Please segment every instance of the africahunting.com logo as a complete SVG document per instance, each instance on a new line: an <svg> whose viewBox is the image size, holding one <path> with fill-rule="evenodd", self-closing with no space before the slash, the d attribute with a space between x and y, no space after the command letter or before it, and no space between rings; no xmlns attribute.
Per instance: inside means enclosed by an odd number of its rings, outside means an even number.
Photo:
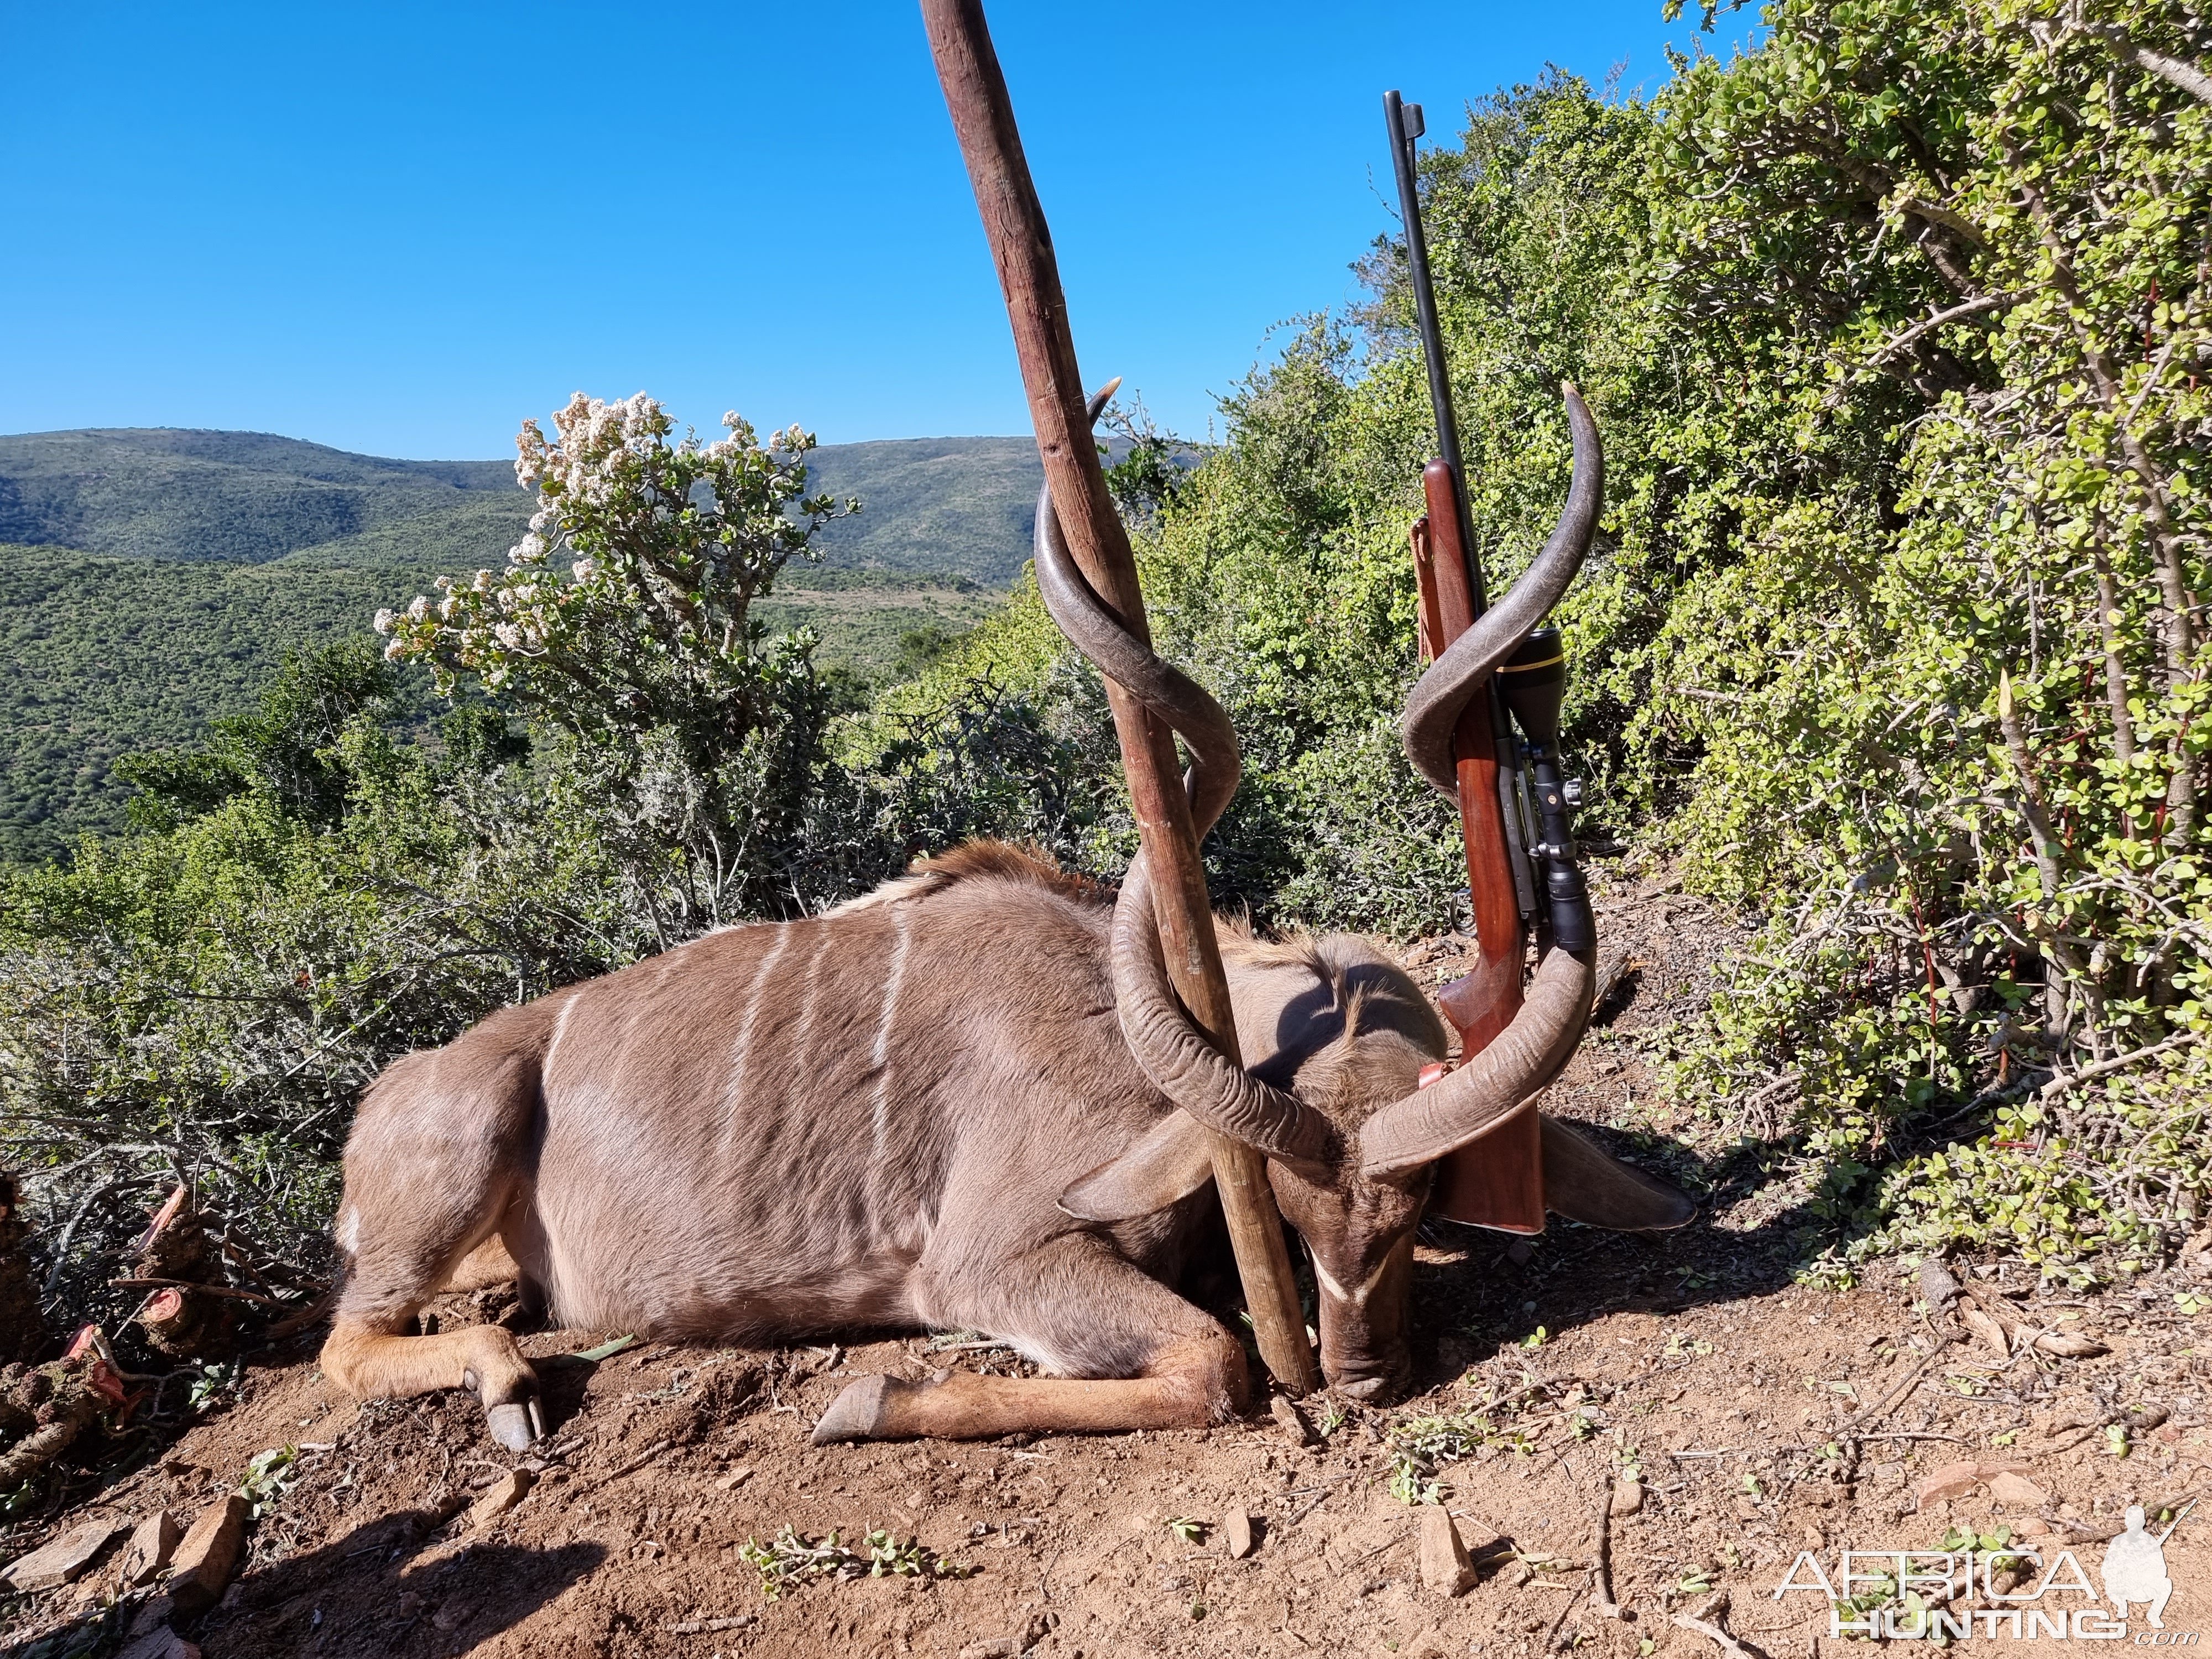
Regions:
<svg viewBox="0 0 2212 1659"><path fill-rule="evenodd" d="M1935 1550L1843 1551L1832 1573L1812 1552L1801 1552L1773 1594L1777 1600L1795 1593L1820 1594L1830 1602L1830 1636L1952 1643L1972 1638L2125 1640L2148 1646L2196 1646L2197 1633L2167 1630L2163 1617L2173 1589L2163 1549L2186 1509L2156 1534L2148 1530L2142 1507L2127 1509L2124 1528L2106 1545L2094 1583L2075 1550L2015 1547L2007 1533L1976 1535L1953 1530ZM2130 1629L2130 1608L2137 1610L2137 1626Z"/></svg>

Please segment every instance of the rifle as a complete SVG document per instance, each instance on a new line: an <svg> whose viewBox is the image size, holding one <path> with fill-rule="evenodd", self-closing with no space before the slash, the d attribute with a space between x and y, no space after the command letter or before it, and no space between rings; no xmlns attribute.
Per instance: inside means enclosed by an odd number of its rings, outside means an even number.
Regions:
<svg viewBox="0 0 2212 1659"><path fill-rule="evenodd" d="M1562 644L1556 628L1534 628L1461 714L1451 743L1477 951L1474 971L1441 989L1437 1002L1462 1036L1462 1060L1480 1052L1507 1028L1520 1008L1529 928L1548 934L1551 945L1580 955L1595 948L1595 924L1569 823L1580 787L1559 774L1559 716L1566 683ZM1438 453L1423 470L1425 511L1410 531L1419 592L1422 657L1438 658L1484 614L1486 605L1418 194L1415 143L1425 130L1420 109L1392 90L1384 95L1385 112L1406 229L1409 270L1435 421ZM1545 1224L1541 1122L1532 1097L1492 1132L1443 1161L1428 1209L1443 1218L1517 1233L1540 1233Z"/></svg>

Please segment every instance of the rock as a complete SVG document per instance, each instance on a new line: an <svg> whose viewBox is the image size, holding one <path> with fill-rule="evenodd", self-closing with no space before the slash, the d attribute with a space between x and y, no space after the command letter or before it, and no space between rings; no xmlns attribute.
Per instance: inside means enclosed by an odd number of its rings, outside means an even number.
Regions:
<svg viewBox="0 0 2212 1659"><path fill-rule="evenodd" d="M1222 1522L1222 1532L1229 1556L1233 1559L1242 1559L1249 1556L1256 1547L1250 1517L1243 1509L1235 1508L1227 1512Z"/></svg>
<svg viewBox="0 0 2212 1659"><path fill-rule="evenodd" d="M510 1471L477 1497L470 1507L469 1523L471 1528L482 1528L507 1513L526 1496L535 1484L535 1475L528 1470L518 1468Z"/></svg>
<svg viewBox="0 0 2212 1659"><path fill-rule="evenodd" d="M959 1650L959 1659L1016 1659L1042 1641L1052 1627L1043 1615L1036 1615L1030 1619L1022 1630L1011 1636L985 1639L969 1644Z"/></svg>
<svg viewBox="0 0 2212 1659"><path fill-rule="evenodd" d="M1919 1274L1920 1293L1931 1311L1941 1311L1948 1309L1956 1302L1960 1293L1960 1287L1958 1281L1939 1258L1930 1257L1923 1261Z"/></svg>
<svg viewBox="0 0 2212 1659"><path fill-rule="evenodd" d="M124 1523L109 1519L85 1523L0 1569L0 1582L20 1592L49 1589L74 1581L88 1569L113 1536L124 1529Z"/></svg>
<svg viewBox="0 0 2212 1659"><path fill-rule="evenodd" d="M155 1576L169 1565L183 1531L174 1515L162 1510L146 1516L135 1527L121 1556L121 1578L126 1587L141 1587L152 1582Z"/></svg>
<svg viewBox="0 0 2212 1659"><path fill-rule="evenodd" d="M202 1650L198 1645L185 1640L167 1626L163 1625L135 1638L116 1656L116 1659L201 1659Z"/></svg>
<svg viewBox="0 0 2212 1659"><path fill-rule="evenodd" d="M166 1588L180 1613L189 1615L213 1606L228 1583L238 1565L252 1508L246 1499L234 1492L216 1502L197 1517L172 1558L172 1571Z"/></svg>
<svg viewBox="0 0 2212 1659"><path fill-rule="evenodd" d="M1974 1461L1960 1461L1946 1463L1922 1478L1913 1488L1922 1507L1932 1502L1966 1496L1978 1485L1990 1485L1994 1492L1996 1481L2008 1477L2027 1477L2033 1473L2032 1465L2016 1459L1990 1457ZM2045 1499L2040 1491L2024 1480L2021 1483L2037 1493L2035 1501L2039 1506Z"/></svg>
<svg viewBox="0 0 2212 1659"><path fill-rule="evenodd" d="M1304 1415L1288 1397L1276 1395L1271 1403L1271 1413L1286 1438L1295 1446L1304 1447L1313 1443L1312 1431Z"/></svg>
<svg viewBox="0 0 2212 1659"><path fill-rule="evenodd" d="M1639 1512L1644 1502L1644 1487L1639 1480L1622 1480L1614 1484L1609 1502L1610 1513L1616 1516L1633 1515Z"/></svg>
<svg viewBox="0 0 2212 1659"><path fill-rule="evenodd" d="M1954 1462L1940 1467L1917 1482L1914 1490L1919 1504L1923 1507L1933 1502L1966 1496L1982 1480L1981 1467L1975 1462Z"/></svg>
<svg viewBox="0 0 2212 1659"><path fill-rule="evenodd" d="M741 1465L732 1469L720 1479L716 1484L720 1490L726 1491L735 1490L750 1478L754 1472L752 1466Z"/></svg>
<svg viewBox="0 0 2212 1659"><path fill-rule="evenodd" d="M1455 1598L1474 1585L1476 1574L1449 1511L1441 1504L1423 1505L1420 1522L1419 1556L1420 1579L1425 1587Z"/></svg>
<svg viewBox="0 0 2212 1659"><path fill-rule="evenodd" d="M2039 1511L2050 1501L2048 1493L2026 1475L2008 1471L1994 1474L1988 1480L1990 1497L1998 1504Z"/></svg>

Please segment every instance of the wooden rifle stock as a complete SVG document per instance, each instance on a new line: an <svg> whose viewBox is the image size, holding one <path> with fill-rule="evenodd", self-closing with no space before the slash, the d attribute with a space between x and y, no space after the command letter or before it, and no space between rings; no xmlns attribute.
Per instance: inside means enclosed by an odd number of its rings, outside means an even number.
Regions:
<svg viewBox="0 0 2212 1659"><path fill-rule="evenodd" d="M1454 737L1460 811L1477 952L1474 971L1442 988L1437 1000L1462 1036L1462 1060L1480 1052L1509 1024L1522 1006L1524 936L1498 785L1498 734L1494 689L1473 701L1461 717ZM1523 1107L1474 1145L1442 1160L1428 1206L1431 1212L1451 1220L1520 1233L1541 1232L1545 1218L1540 1116L1532 1107ZM1459 544L1449 467L1436 459L1424 471L1428 514L1414 525L1413 540L1426 654L1438 654L1473 623L1474 612L1465 554Z"/></svg>

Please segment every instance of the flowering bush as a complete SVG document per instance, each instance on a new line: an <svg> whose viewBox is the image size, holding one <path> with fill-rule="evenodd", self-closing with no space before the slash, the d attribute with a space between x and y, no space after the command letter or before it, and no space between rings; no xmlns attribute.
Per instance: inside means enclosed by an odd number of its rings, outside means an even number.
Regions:
<svg viewBox="0 0 2212 1659"><path fill-rule="evenodd" d="M808 672L805 637L763 647L764 630L748 611L793 557L813 557L809 540L824 522L858 510L858 502L804 494L814 437L794 424L760 446L752 426L733 410L722 419L728 436L706 444L691 435L671 443L674 421L646 393L609 403L578 393L553 416L557 437L549 443L536 420L525 421L518 437L517 481L538 490L541 505L502 571L477 570L472 580L439 578L439 594L376 616L389 659L428 663L441 694L452 696L464 675L514 698L557 726L593 743L668 729L687 740L702 764L743 741Z"/></svg>
<svg viewBox="0 0 2212 1659"><path fill-rule="evenodd" d="M812 558L811 536L860 504L805 492L813 436L794 425L763 443L737 412L724 416L724 439L672 441L674 421L647 395L606 403L580 392L554 416L555 440L529 420L518 434L517 480L538 492L540 507L502 571L438 580L439 595L376 617L391 660L428 664L441 693L453 696L466 678L521 708L558 739L560 788L600 840L635 854L618 858L660 944L673 944L698 927L784 906L794 888L785 868L818 766L830 698L810 659L815 638L805 630L770 639L750 608L793 557Z"/></svg>

